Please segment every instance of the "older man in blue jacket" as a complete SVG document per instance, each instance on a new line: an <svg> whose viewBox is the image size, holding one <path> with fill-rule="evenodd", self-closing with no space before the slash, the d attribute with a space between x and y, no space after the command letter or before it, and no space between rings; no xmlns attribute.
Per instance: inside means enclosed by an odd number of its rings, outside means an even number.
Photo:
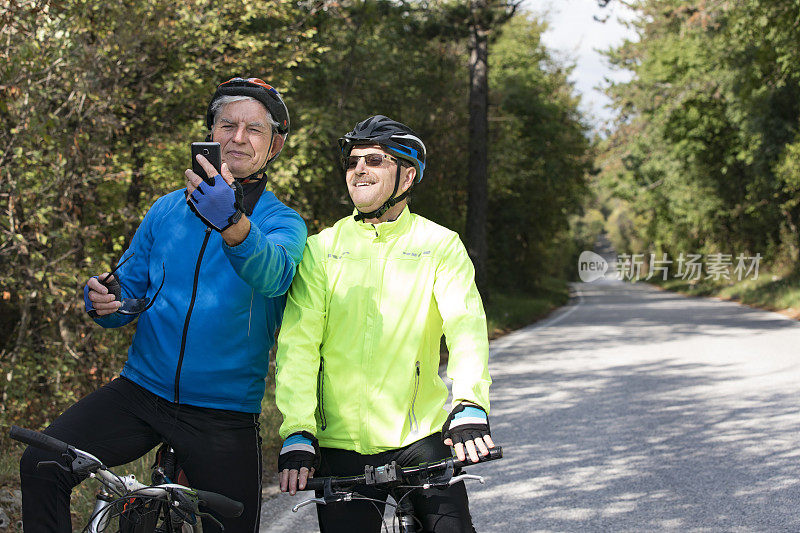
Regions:
<svg viewBox="0 0 800 533"><path fill-rule="evenodd" d="M267 165L280 153L289 129L289 112L277 91L258 78L235 78L219 85L206 112L210 139L221 144L222 164L219 170L200 155L198 161L212 178L205 182L191 170L186 171L186 187L159 198L145 216L128 249L122 255L118 272L91 277L84 290L85 309L102 327L121 327L139 316L134 337L121 376L70 407L44 432L93 454L111 467L139 458L163 440L174 448L179 462L193 487L218 492L245 504L242 517L221 519L226 531L258 531L261 489L261 461L258 417L268 365L268 353L281 320L287 291L302 256L307 230L300 216L265 189ZM26 532L70 532L69 491L82 480L55 469L36 469L37 462L53 458L45 452L29 447L21 462L24 526ZM203 520L204 532L219 530L214 522ZM146 301L153 305L138 316Z"/></svg>

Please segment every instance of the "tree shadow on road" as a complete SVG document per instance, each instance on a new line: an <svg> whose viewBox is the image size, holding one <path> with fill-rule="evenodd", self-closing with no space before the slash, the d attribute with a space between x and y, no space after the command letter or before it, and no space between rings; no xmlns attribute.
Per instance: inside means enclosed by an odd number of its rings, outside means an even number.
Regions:
<svg viewBox="0 0 800 533"><path fill-rule="evenodd" d="M580 328L589 320L570 317L569 328L542 328L526 341L511 342L493 354L493 386L492 429L497 443L522 442L526 444L507 448L503 461L477 467L489 480L488 486L470 496L475 505L491 506L491 515L475 515L477 530L542 531L800 531L798 467L800 456L800 419L797 393L778 379L776 387L736 387L731 384L741 377L723 359L713 365L670 356L637 358L632 350L629 364L603 364L602 355L586 364L574 361L592 349L611 349L612 337L595 339ZM676 325L689 331L709 322L694 314ZM617 335L636 335L637 326L615 324ZM766 327L783 328L784 320ZM578 331L571 339L567 330Z"/></svg>

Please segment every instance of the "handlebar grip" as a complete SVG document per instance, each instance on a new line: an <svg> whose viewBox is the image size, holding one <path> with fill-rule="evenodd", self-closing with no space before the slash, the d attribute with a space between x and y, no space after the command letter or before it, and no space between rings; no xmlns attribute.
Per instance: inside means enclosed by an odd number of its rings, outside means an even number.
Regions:
<svg viewBox="0 0 800 533"><path fill-rule="evenodd" d="M464 462L454 458L453 463L454 467L461 467L473 465L493 460L499 459L503 457L502 446L497 446L493 448L488 448L489 453L488 456L483 456L478 454L479 459L478 463L474 463L467 458Z"/></svg>
<svg viewBox="0 0 800 533"><path fill-rule="evenodd" d="M335 489L344 487L349 488L355 485L366 484L367 482L365 476L326 477L314 478L308 478L306 485L304 490L324 490L325 479L331 480L331 488Z"/></svg>
<svg viewBox="0 0 800 533"><path fill-rule="evenodd" d="M501 446L497 446L494 448L489 448L488 451L489 451L489 455L487 459L485 460L492 460L499 459L503 457L503 453L502 448Z"/></svg>
<svg viewBox="0 0 800 533"><path fill-rule="evenodd" d="M308 478L307 482L304 490L323 490L324 486L324 478Z"/></svg>
<svg viewBox="0 0 800 533"><path fill-rule="evenodd" d="M241 502L231 499L223 495L213 492L196 489L195 491L201 503L210 509L215 511L225 517L232 518L238 517L243 513L244 506Z"/></svg>
<svg viewBox="0 0 800 533"><path fill-rule="evenodd" d="M22 442L38 448L60 454L68 453L69 445L55 438L40 432L16 426L11 426L9 433L9 437L20 442Z"/></svg>

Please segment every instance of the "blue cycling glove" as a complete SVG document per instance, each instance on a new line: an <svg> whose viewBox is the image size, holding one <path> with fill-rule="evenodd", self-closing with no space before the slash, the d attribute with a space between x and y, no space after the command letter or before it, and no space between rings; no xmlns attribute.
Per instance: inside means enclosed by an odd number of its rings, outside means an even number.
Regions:
<svg viewBox="0 0 800 533"><path fill-rule="evenodd" d="M448 438L452 439L453 445L460 443L464 444L468 441L481 438L487 435L491 435L487 414L481 407L469 405L458 404L450 413L443 426L442 433L443 440Z"/></svg>
<svg viewBox="0 0 800 533"><path fill-rule="evenodd" d="M316 438L308 432L303 431L290 434L284 442L279 454L278 463L278 472L285 470L299 470L304 467L309 469L314 468L319 468L320 462L320 455L318 442Z"/></svg>
<svg viewBox="0 0 800 533"><path fill-rule="evenodd" d="M187 198L187 203L190 209L209 227L221 232L240 220L243 213L243 187L238 181L234 181L232 185L228 185L221 175L217 174L198 186Z"/></svg>
<svg viewBox="0 0 800 533"><path fill-rule="evenodd" d="M115 295L115 300L120 301L122 300L121 295L121 285L115 275L114 278L103 283L102 284L107 287L109 293ZM93 303L88 296L90 290L87 283L84 287L84 299L85 309L91 318L96 318L99 316L94 308ZM94 278L98 278L98 276L93 276Z"/></svg>

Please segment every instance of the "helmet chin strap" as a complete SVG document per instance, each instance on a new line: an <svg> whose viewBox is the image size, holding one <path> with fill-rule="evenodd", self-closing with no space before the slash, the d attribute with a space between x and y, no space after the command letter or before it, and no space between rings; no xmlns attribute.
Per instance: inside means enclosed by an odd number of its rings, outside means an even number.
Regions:
<svg viewBox="0 0 800 533"><path fill-rule="evenodd" d="M368 219L378 219L395 205L408 196L411 191L412 186L398 196L395 196L398 190L401 171L401 166L398 162L397 167L394 189L388 200L381 205L378 209L370 212L363 212L357 209L358 213L353 217L357 221Z"/></svg>

